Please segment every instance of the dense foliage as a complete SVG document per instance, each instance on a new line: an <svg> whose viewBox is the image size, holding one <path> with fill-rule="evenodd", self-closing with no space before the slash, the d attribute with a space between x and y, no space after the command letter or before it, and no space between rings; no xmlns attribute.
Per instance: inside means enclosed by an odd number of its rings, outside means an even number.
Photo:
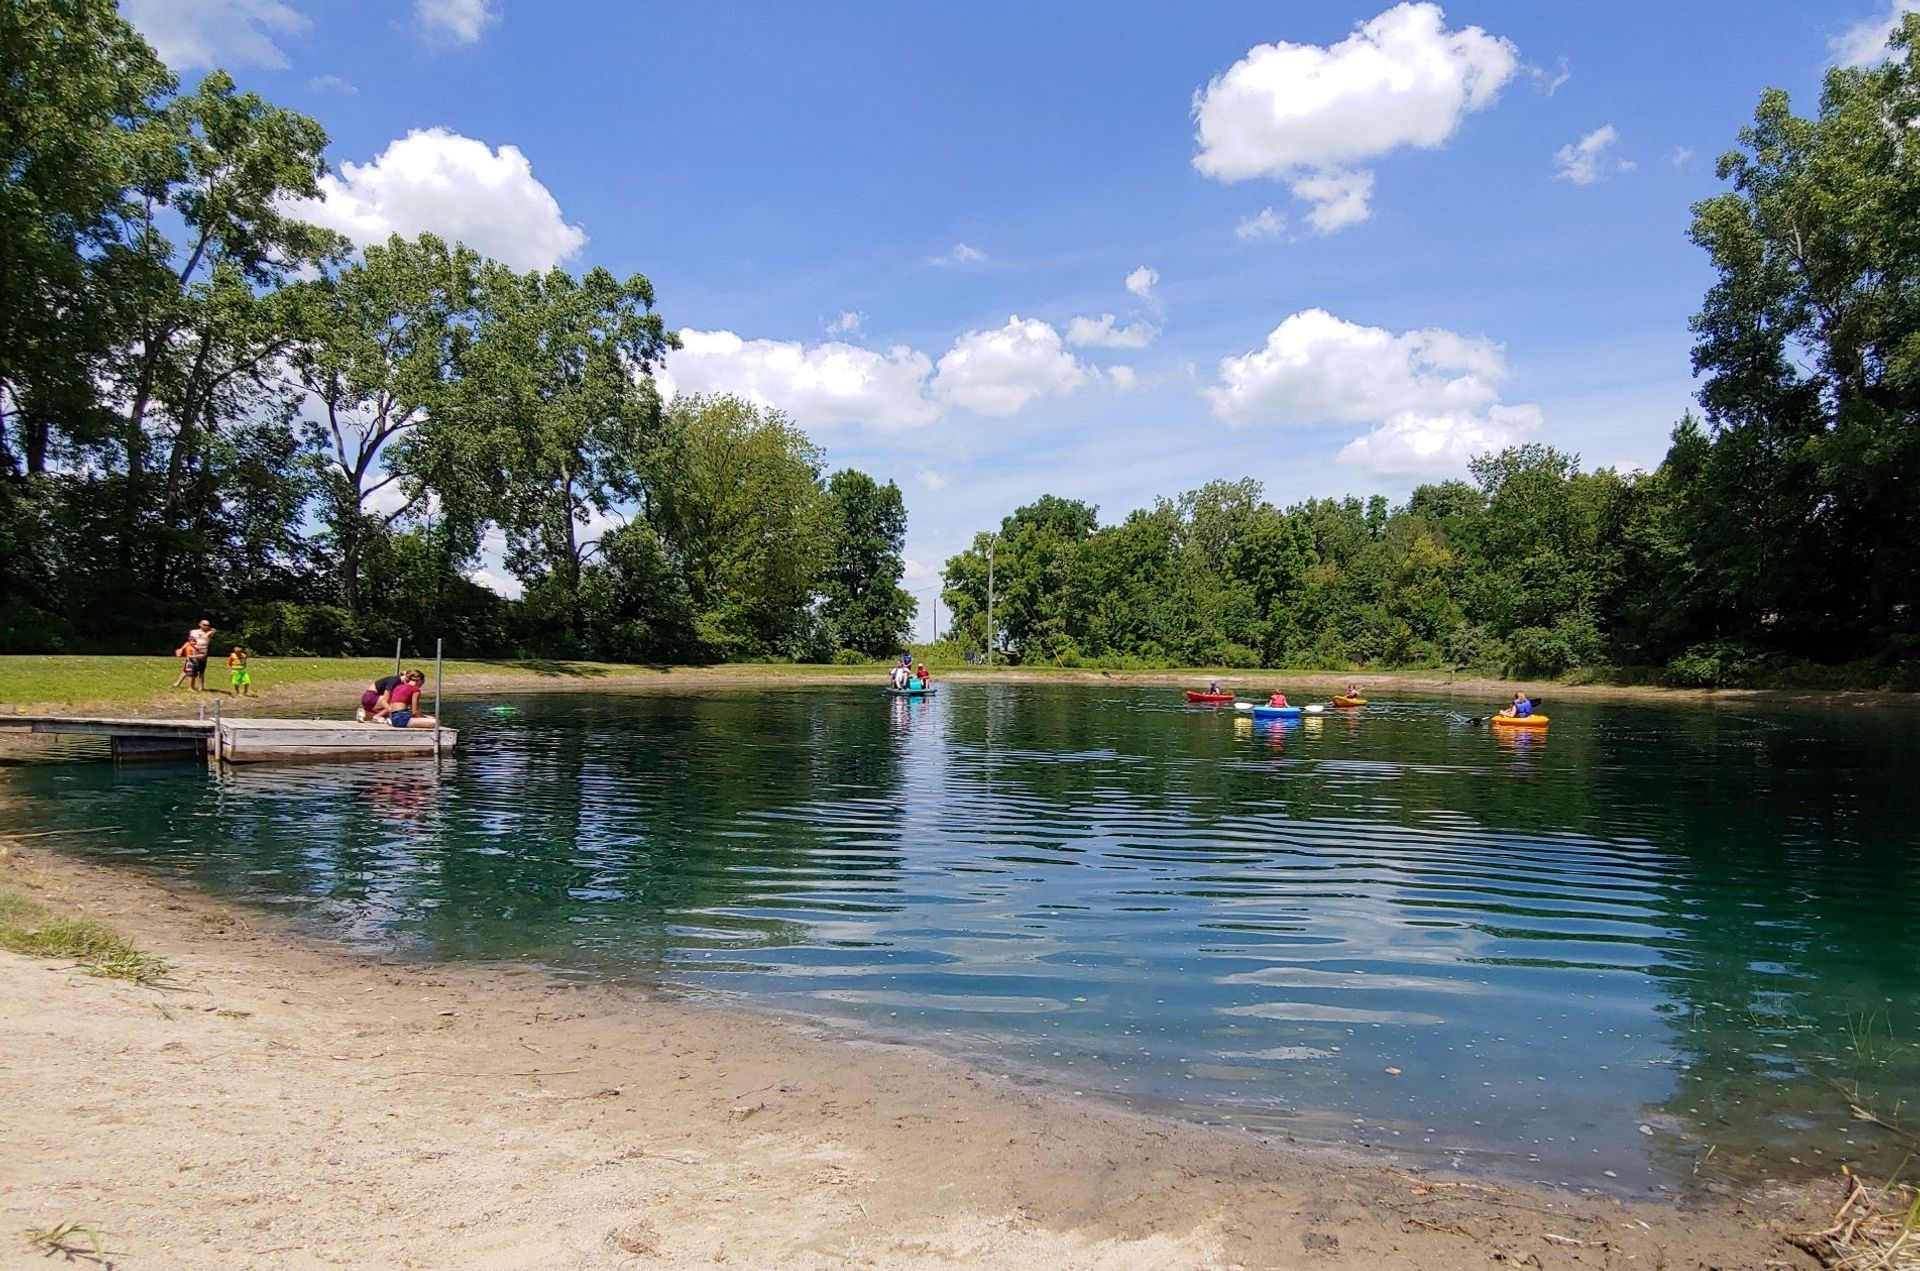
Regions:
<svg viewBox="0 0 1920 1271"><path fill-rule="evenodd" d="M1100 528L1094 507L1049 496L1017 510L946 565L956 640L976 650L986 645L991 562L994 640L1020 659L1068 664L1086 660L1228 666L1450 665L1546 676L1580 665L1663 666L1670 680L1703 686L1742 682L1799 663L1837 665L1880 682L1912 684L1920 650L1920 218L1920 92L1910 51L1920 39L1920 15L1907 15L1884 65L1829 72L1817 119L1794 117L1785 94L1771 90L1718 172L1733 188L1695 206L1692 233L1719 275L1692 324L1704 417L1681 420L1665 462L1653 473L1582 472L1575 457L1530 445L1477 459L1471 480L1419 487L1405 503L1312 500L1282 510L1263 501L1256 481L1218 482Z"/></svg>
<svg viewBox="0 0 1920 1271"><path fill-rule="evenodd" d="M345 241L296 217L299 201L317 195L327 137L316 122L243 92L221 71L185 93L108 0L8 0L0 15L0 651L167 651L199 616L264 653L348 654L444 636L460 654L518 652L647 660L889 654L905 636L912 602L897 586L904 521L898 489L850 472L825 480L818 451L779 413L727 398L661 405L650 376L673 343L643 275L523 273L427 235L350 252ZM511 602L468 579L484 542L497 543L525 595Z"/></svg>

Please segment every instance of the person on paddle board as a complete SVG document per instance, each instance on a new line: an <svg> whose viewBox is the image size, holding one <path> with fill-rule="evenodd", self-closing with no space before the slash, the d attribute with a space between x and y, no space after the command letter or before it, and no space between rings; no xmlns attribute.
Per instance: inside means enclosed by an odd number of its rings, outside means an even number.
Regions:
<svg viewBox="0 0 1920 1271"><path fill-rule="evenodd" d="M1270 697L1269 705L1275 707L1288 707L1288 702L1283 692L1274 692Z"/></svg>

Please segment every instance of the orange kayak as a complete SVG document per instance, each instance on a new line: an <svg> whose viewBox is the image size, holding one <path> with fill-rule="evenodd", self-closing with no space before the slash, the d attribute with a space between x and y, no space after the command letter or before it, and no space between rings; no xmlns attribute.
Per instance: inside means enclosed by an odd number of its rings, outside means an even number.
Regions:
<svg viewBox="0 0 1920 1271"><path fill-rule="evenodd" d="M1332 700L1332 704L1337 707L1357 707L1367 704L1368 699L1357 697L1335 696Z"/></svg>
<svg viewBox="0 0 1920 1271"><path fill-rule="evenodd" d="M1498 726L1514 727L1547 728L1550 719L1544 715L1536 714L1523 717L1519 717L1503 712L1492 715L1488 721L1492 724Z"/></svg>

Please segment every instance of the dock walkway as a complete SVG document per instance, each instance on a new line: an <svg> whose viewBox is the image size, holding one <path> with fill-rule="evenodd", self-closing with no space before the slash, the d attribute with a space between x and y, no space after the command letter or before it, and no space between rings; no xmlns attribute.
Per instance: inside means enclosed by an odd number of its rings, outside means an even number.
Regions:
<svg viewBox="0 0 1920 1271"><path fill-rule="evenodd" d="M106 736L116 758L155 757L208 754L230 763L328 759L372 759L429 756L454 748L459 733L453 729L402 729L350 720L249 718L175 719L144 719L84 716L0 714L0 728L22 728L37 734Z"/></svg>

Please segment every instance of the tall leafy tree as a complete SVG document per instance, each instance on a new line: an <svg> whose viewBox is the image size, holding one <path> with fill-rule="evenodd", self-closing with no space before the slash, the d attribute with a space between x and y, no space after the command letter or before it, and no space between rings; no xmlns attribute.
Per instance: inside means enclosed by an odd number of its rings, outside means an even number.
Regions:
<svg viewBox="0 0 1920 1271"><path fill-rule="evenodd" d="M585 565L599 549L602 524L644 493L644 468L659 445L660 403L650 375L674 340L653 308L653 286L638 273L622 281L600 267L576 278L562 270L521 274L493 264L482 271L482 321L467 363L464 400L476 427L487 428L500 444L506 486L497 511L509 540L508 564L547 608L567 640L577 644L583 634L581 584Z"/></svg>
<svg viewBox="0 0 1920 1271"><path fill-rule="evenodd" d="M175 82L144 40L119 16L111 0L11 0L0 7L0 243L0 474L42 474L61 435L85 442L95 441L108 423L94 383L102 361L120 338L126 319L112 281L140 226L141 189L155 180L171 147L170 129L159 117Z"/></svg>
<svg viewBox="0 0 1920 1271"><path fill-rule="evenodd" d="M832 548L833 515L820 475L821 453L785 415L732 396L690 396L673 402L646 507L650 519L673 552L690 593L697 639L708 656L791 655L812 642L809 605Z"/></svg>
<svg viewBox="0 0 1920 1271"><path fill-rule="evenodd" d="M1710 444L1687 458L1689 499L1720 504L1720 525L1704 526L1706 573L1725 581L1721 598L1734 608L1744 635L1804 653L1862 648L1862 641L1913 630L1920 597L1920 217L1920 159L1911 140L1920 121L1920 83L1913 64L1920 15L1907 14L1891 40L1893 55L1876 67L1831 69L1814 119L1795 116L1786 93L1770 89L1718 170L1732 190L1695 206L1691 237L1708 252L1718 276L1692 325Z"/></svg>
<svg viewBox="0 0 1920 1271"><path fill-rule="evenodd" d="M323 508L337 559L339 595L350 614L359 610L362 553L368 540L410 519L432 492L444 510L453 509L471 529L490 510L499 482L472 451L485 445L485 434L465 407L460 364L478 322L480 256L424 234L410 241L394 236L299 295L299 338L286 358L292 375L308 398L307 434L323 463Z"/></svg>
<svg viewBox="0 0 1920 1271"><path fill-rule="evenodd" d="M914 599L898 585L904 571L903 551L907 522L904 500L897 485L890 481L883 487L866 474L852 469L835 472L827 484L832 526L831 552L820 581L823 615L838 646L880 658L897 650L907 636Z"/></svg>

